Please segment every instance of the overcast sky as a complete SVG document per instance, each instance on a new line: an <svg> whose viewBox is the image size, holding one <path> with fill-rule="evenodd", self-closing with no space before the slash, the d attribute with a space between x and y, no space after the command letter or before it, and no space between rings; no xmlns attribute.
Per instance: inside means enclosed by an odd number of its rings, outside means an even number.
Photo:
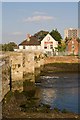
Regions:
<svg viewBox="0 0 80 120"><path fill-rule="evenodd" d="M78 3L76 2L42 2L43 3L39 2L21 2L5 2L3 3L2 4L2 42L5 43L11 42L13 41L17 43L18 44L26 38L27 33L30 33L32 35L41 30L45 30L50 32L53 28L54 30L56 27L61 34L63 38L64 33L64 29L67 28L77 28L78 26Z"/></svg>

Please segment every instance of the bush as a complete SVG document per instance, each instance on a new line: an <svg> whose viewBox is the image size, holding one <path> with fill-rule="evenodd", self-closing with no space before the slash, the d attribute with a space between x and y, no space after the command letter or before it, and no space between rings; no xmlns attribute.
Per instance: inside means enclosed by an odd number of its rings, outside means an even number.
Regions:
<svg viewBox="0 0 80 120"><path fill-rule="evenodd" d="M47 57L48 57L47 53L44 53L44 56Z"/></svg>
<svg viewBox="0 0 80 120"><path fill-rule="evenodd" d="M56 107L54 107L54 111L59 112L61 110Z"/></svg>
<svg viewBox="0 0 80 120"><path fill-rule="evenodd" d="M24 93L26 97L31 97L29 98L34 97L35 93L35 90L32 90L28 91L24 92Z"/></svg>
<svg viewBox="0 0 80 120"><path fill-rule="evenodd" d="M14 94L15 98L18 98L19 94L20 94L18 90L15 90Z"/></svg>
<svg viewBox="0 0 80 120"><path fill-rule="evenodd" d="M65 109L64 110L63 108L62 113L68 113L69 111Z"/></svg>
<svg viewBox="0 0 80 120"><path fill-rule="evenodd" d="M13 95L12 91L10 91L4 96L3 103L3 104L6 103L8 103Z"/></svg>

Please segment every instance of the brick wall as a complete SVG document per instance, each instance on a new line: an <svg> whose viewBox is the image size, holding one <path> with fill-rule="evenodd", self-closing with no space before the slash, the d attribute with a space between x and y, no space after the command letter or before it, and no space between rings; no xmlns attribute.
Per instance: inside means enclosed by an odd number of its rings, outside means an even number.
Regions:
<svg viewBox="0 0 80 120"><path fill-rule="evenodd" d="M78 53L79 48L78 41L77 40L73 38L74 39L69 40L68 45L68 54L73 54L77 55Z"/></svg>

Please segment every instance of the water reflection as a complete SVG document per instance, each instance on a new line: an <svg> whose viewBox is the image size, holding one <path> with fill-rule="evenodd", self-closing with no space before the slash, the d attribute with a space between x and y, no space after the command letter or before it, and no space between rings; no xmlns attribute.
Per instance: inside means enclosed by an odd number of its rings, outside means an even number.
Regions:
<svg viewBox="0 0 80 120"><path fill-rule="evenodd" d="M38 91L41 91L37 94L40 94L40 99L41 103L47 104L51 105L51 108L58 107L60 109L64 109L64 108L72 112L80 113L80 110L78 111L78 86L79 86L78 79L78 77L79 79L78 74L58 74L54 75L53 76L51 75L46 77L46 76L41 77L41 84L38 86L40 90Z"/></svg>
<svg viewBox="0 0 80 120"><path fill-rule="evenodd" d="M43 89L41 90L42 92L42 97L41 95L42 101L43 103L51 105L53 102L54 100L55 102L56 97L57 93L56 95L56 90L50 89Z"/></svg>

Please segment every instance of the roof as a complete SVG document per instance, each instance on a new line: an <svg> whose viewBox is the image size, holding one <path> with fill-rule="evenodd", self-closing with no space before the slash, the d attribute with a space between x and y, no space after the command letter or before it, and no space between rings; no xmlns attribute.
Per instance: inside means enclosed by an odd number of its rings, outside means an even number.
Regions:
<svg viewBox="0 0 80 120"><path fill-rule="evenodd" d="M29 37L30 40L28 41L27 39L20 43L19 45L23 45L23 46L27 45L31 46L32 45L37 45L35 46L39 45L40 45L40 44L37 38L33 36Z"/></svg>
<svg viewBox="0 0 80 120"><path fill-rule="evenodd" d="M68 39L66 40L66 44L67 44L72 41L76 40L76 42L80 43L80 39L79 41L77 38L70 38L72 39Z"/></svg>

